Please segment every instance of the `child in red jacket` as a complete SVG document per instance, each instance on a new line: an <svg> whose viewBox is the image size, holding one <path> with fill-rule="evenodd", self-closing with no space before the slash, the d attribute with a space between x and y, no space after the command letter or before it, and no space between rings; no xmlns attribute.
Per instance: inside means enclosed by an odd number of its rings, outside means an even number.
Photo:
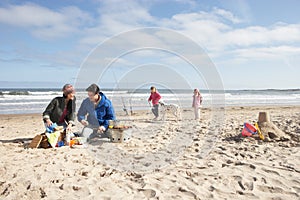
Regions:
<svg viewBox="0 0 300 200"><path fill-rule="evenodd" d="M158 93L157 89L153 86L149 89L151 90L151 94L148 100L148 102L151 102L152 100L152 104L153 106L152 111L155 117L154 120L157 120L159 115L158 106L159 108L159 100L161 99L161 95Z"/></svg>

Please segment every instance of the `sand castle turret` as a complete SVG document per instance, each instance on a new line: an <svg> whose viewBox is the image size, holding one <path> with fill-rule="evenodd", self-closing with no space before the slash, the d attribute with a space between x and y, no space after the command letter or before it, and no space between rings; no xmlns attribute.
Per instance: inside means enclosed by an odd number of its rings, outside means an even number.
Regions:
<svg viewBox="0 0 300 200"><path fill-rule="evenodd" d="M265 137L265 141L272 141L270 140L281 141L290 140L290 136L289 136L281 130L272 122L271 121L270 116L268 112L259 112L258 120L258 124L261 130L261 132L264 136Z"/></svg>

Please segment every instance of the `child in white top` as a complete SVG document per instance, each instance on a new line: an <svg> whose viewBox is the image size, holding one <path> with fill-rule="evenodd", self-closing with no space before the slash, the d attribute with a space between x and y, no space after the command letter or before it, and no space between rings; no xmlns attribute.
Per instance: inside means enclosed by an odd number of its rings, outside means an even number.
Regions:
<svg viewBox="0 0 300 200"><path fill-rule="evenodd" d="M193 102L192 107L194 108L195 120L199 120L200 118L200 109L202 102L202 97L199 90L198 89L194 89Z"/></svg>

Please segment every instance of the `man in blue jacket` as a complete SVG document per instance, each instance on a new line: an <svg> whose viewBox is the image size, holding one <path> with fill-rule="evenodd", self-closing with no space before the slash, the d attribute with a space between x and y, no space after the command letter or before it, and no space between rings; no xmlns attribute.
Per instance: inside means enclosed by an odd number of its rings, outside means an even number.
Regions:
<svg viewBox="0 0 300 200"><path fill-rule="evenodd" d="M77 116L78 121L84 126L87 127L83 130L83 134L86 138L96 130L100 133L104 133L108 128L109 122L109 120L115 120L115 115L113 107L111 102L102 92L101 93L99 87L95 84L91 84L86 90L88 93L88 98L84 99L78 111Z"/></svg>

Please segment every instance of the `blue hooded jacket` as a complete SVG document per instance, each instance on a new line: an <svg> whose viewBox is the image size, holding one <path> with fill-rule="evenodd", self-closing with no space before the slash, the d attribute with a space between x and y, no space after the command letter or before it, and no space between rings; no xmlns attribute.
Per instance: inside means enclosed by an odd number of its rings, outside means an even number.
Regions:
<svg viewBox="0 0 300 200"><path fill-rule="evenodd" d="M108 120L115 120L115 115L113 107L111 101L101 92L98 94L102 97L99 103L95 109L94 105L95 104L89 100L91 99L87 98L82 102L82 103L78 111L77 116L79 122L81 122L81 120L85 120L85 118L89 123L90 125L95 126L104 126L107 130L109 124ZM87 119L86 118L87 113L88 114Z"/></svg>

